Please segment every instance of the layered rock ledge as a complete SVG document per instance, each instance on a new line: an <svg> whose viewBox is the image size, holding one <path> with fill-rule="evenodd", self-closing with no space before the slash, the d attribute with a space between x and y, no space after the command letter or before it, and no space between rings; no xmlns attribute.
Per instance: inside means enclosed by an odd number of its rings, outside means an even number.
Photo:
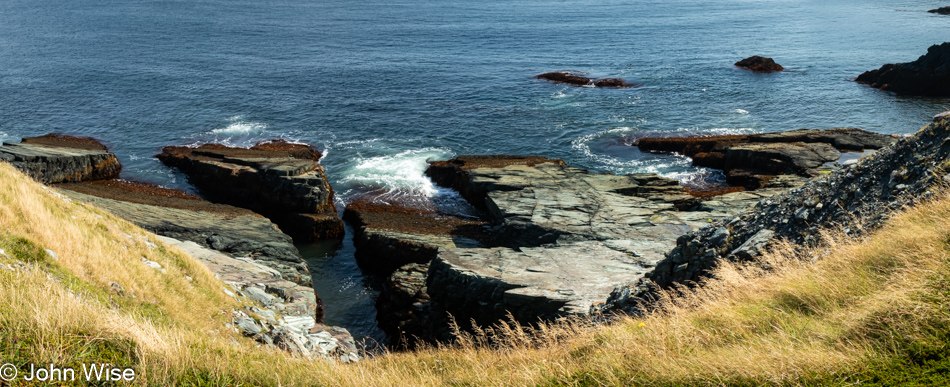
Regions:
<svg viewBox="0 0 950 387"><path fill-rule="evenodd" d="M838 170L793 189L760 202L754 207L732 218L715 221L708 226L677 238L676 245L645 278L630 282L614 291L603 310L637 313L641 301L649 301L657 288L667 288L677 284L689 284L701 281L717 263L723 260L752 260L777 240L782 239L794 244L807 245L818 242L818 231L829 226L850 235L860 235L876 228L898 209L930 196L938 186L950 181L950 115L944 113L936 117L934 123L925 127L912 136L904 138L849 167Z"/></svg>
<svg viewBox="0 0 950 387"><path fill-rule="evenodd" d="M280 274L280 278L305 286L311 286L311 277L306 263L288 235L284 234L269 220L251 211L233 206L212 203L181 191L158 187L147 184L117 180L57 185L67 196L97 206L156 234L180 240L194 242L202 246L226 253L235 257L253 260L271 268ZM317 315L322 319L322 307Z"/></svg>
<svg viewBox="0 0 950 387"><path fill-rule="evenodd" d="M183 241L159 236L163 243L175 247L203 263L223 282L231 288L223 290L234 298L241 297L256 302L254 306L233 312L233 328L265 345L275 346L291 353L308 358L322 357L343 362L355 362L360 360L359 351L352 336L343 328L323 325L319 323L322 318L322 305L315 295L312 288L306 287L281 279L281 274L273 269L250 260L230 257L219 252L207 249L191 241Z"/></svg>
<svg viewBox="0 0 950 387"><path fill-rule="evenodd" d="M929 47L926 54L920 57L916 61L896 64L885 64L881 68L863 73L857 77L854 81L885 91L890 91L900 95L933 96L950 96L950 42Z"/></svg>
<svg viewBox="0 0 950 387"><path fill-rule="evenodd" d="M510 159L502 157L475 157L482 165L466 157L434 164L430 175L437 175L462 163L467 169L458 168L465 178L454 177L460 185L453 187L477 200L481 197L493 226L490 231L493 243L500 247L440 249L428 272L427 285L433 312L449 312L462 324L471 320L482 325L492 324L510 314L523 324L570 315L588 314L592 304L601 300L619 283L644 275L673 248L678 237L718 219L724 219L764 198L801 183L802 179L781 177L786 186L750 192L735 192L704 200L690 195L677 181L650 174L616 175L594 173L565 165L560 160Z"/></svg>
<svg viewBox="0 0 950 387"><path fill-rule="evenodd" d="M783 71L784 67L778 64L771 58L759 56L753 56L739 61L734 64L737 67L759 73L767 73Z"/></svg>
<svg viewBox="0 0 950 387"><path fill-rule="evenodd" d="M835 128L824 130L812 130L804 129L785 132L744 135L725 135L698 137L652 137L638 139L634 144L643 151L675 153L691 157L693 165L723 170L729 184L755 189L766 186L775 175L792 174L803 176L816 176L819 168L842 157L842 152L860 152L880 149L897 141L896 137L869 132L855 128Z"/></svg>
<svg viewBox="0 0 950 387"><path fill-rule="evenodd" d="M619 78L601 78L599 79L589 78L573 72L550 72L538 75L535 78L553 82L567 84L576 86L587 87L620 88L628 88L640 86L638 84L630 83L623 79Z"/></svg>
<svg viewBox="0 0 950 387"><path fill-rule="evenodd" d="M0 161L6 161L25 174L44 184L117 178L121 170L121 165L116 156L108 151L104 145L94 139L51 134L42 136L23 138L21 143L3 143L0 147Z"/></svg>
<svg viewBox="0 0 950 387"><path fill-rule="evenodd" d="M215 144L208 144L197 147L167 147L157 156L164 164L177 168L189 177L189 182L199 189L204 196L212 201L246 208L266 216L278 224L283 231L300 241L342 238L343 224L337 215L332 191L323 168L319 164L320 154L309 146L276 140L258 144L248 149L231 147Z"/></svg>
<svg viewBox="0 0 950 387"><path fill-rule="evenodd" d="M343 217L353 226L357 262L366 271L385 276L376 304L378 325L390 336L393 347L414 347L418 337L432 337L439 329L430 318L429 297L425 281L430 262L438 253L440 249L451 249L463 247L482 247L486 238L484 230L486 222L473 218L439 213L431 203L404 203L363 198L348 204Z"/></svg>
<svg viewBox="0 0 950 387"><path fill-rule="evenodd" d="M472 320L479 325L491 325L511 315L522 323L589 313L592 304L603 301L617 285L645 275L673 248L678 237L718 219L724 219L753 204L782 190L802 184L805 179L797 176L777 176L769 188L756 191L736 192L702 198L691 195L677 181L650 174L616 175L591 173L583 169L568 166L561 160L530 156L461 156L453 160L432 162L426 174L439 184L455 189L475 207L481 209L490 227L483 227L479 247L431 243L423 255L415 255L415 250L405 248L403 252L422 259L401 267L389 277L386 287L379 300L401 307L393 308L378 304L380 322L393 317L396 321L397 337L419 336L428 340L450 340L447 317L450 313L464 330ZM397 225L414 223L407 220L395 223L397 231L410 233L414 226L402 228ZM419 235L392 244L397 251L401 243L417 243Z"/></svg>

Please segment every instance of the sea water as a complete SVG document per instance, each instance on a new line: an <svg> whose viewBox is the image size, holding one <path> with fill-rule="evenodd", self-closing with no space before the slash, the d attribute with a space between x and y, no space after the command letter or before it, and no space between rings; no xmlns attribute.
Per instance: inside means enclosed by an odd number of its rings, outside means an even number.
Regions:
<svg viewBox="0 0 950 387"><path fill-rule="evenodd" d="M613 0L397 0L173 0L151 1L70 0L0 0L0 141L54 132L97 137L109 145L124 163L123 177L192 190L183 176L153 158L162 146L216 142L245 147L263 139L280 138L313 144L325 153L323 161L340 203L369 190L457 200L422 176L427 162L463 154L524 154L562 158L572 165L613 173L654 172L686 181L711 172L691 167L682 157L644 154L629 146L634 138L663 133L742 133L850 126L887 134L911 133L927 123L932 115L950 107L949 99L898 97L851 82L859 73L885 64L915 60L931 45L948 40L949 17L924 12L938 6L931 1ZM312 265L317 290L326 304L327 323L347 326L356 336L386 340L375 324L373 278L364 276L353 260L352 241L300 247ZM539 73L563 70L585 72L594 77L621 77L644 85L630 89L579 88L532 79ZM787 71L760 75L735 68L732 63L752 55L772 56Z"/></svg>

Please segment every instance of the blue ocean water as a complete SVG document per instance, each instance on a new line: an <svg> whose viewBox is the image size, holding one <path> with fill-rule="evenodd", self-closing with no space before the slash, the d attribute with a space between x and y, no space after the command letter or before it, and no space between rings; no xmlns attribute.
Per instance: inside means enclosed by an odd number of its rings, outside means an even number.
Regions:
<svg viewBox="0 0 950 387"><path fill-rule="evenodd" d="M684 158L642 154L627 145L632 137L659 132L735 133L852 126L883 133L911 133L950 105L950 100L899 97L850 82L859 73L889 63L915 60L931 45L946 41L950 18L924 12L939 5L931 1L755 0L594 1L590 0L381 1L369 0L172 0L150 1L86 0L5 0L0 3L0 141L58 131L103 139L122 160L124 177L189 189L183 177L152 158L163 145L219 142L246 146L263 139L282 138L315 144L327 154L323 160L340 200L377 187L429 196L443 195L422 176L426 159L443 159L459 154L534 154L566 159L570 164L613 173L656 172L684 180L701 173ZM303 246L314 267L318 291L327 304L328 322L350 327L357 335L385 339L372 322L372 288L352 262L352 247L347 240L340 251L339 246ZM534 74L559 70L583 71L597 77L622 77L644 86L625 90L578 88L535 80ZM733 68L733 62L753 54L773 57L788 70L774 74L755 74Z"/></svg>

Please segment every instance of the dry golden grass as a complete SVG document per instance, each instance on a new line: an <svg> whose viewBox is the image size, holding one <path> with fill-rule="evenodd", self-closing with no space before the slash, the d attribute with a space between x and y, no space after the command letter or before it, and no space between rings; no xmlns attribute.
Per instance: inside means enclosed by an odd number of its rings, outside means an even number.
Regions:
<svg viewBox="0 0 950 387"><path fill-rule="evenodd" d="M18 237L55 252L60 260L39 259L14 271L0 269L0 361L67 364L107 360L137 368L137 384L390 386L395 385L599 385L840 384L854 382L876 365L901 356L906 342L927 339L934 329L950 323L946 298L931 297L943 277L949 279L950 197L943 197L898 216L877 233L858 242L830 235L821 250L799 251L783 245L757 262L747 265L723 265L703 288L669 297L657 312L638 318L626 318L604 326L579 321L544 325L532 331L510 323L476 334L462 335L457 345L381 355L350 365L297 358L261 347L226 328L231 310L242 305L223 294L222 285L201 264L159 243L147 233L100 210L65 201L0 162L0 247L10 253ZM166 275L142 264L142 256L166 267ZM114 294L109 291L112 280L124 286L125 294ZM24 259L0 257L0 265L16 263ZM767 272L759 268L766 263L773 268Z"/></svg>

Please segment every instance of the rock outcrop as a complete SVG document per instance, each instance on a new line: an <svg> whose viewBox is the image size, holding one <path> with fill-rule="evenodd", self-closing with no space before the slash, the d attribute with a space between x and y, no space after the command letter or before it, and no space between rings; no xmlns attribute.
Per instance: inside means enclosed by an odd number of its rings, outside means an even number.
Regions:
<svg viewBox="0 0 950 387"><path fill-rule="evenodd" d="M950 181L950 116L944 114L937 117L934 123L857 163L760 202L753 208L734 217L714 222L708 226L679 237L675 246L644 279L633 281L613 292L604 309L635 313L641 300L648 300L656 286L663 287L700 281L721 260L750 260L765 250L778 238L802 245L816 244L820 228L833 227L851 235L859 235L879 226L895 211L920 199L929 197L938 186Z"/></svg>
<svg viewBox="0 0 950 387"><path fill-rule="evenodd" d="M620 88L629 88L639 86L638 84L630 83L620 78L605 78L597 79L589 78L573 72L550 72L538 75L534 78L546 80L557 83L562 83L576 86L587 87Z"/></svg>
<svg viewBox="0 0 950 387"><path fill-rule="evenodd" d="M425 283L425 274L428 270L430 261L437 255L440 249L450 249L462 247L480 247L485 240L484 229L486 223L481 220L439 213L434 206L417 203L383 203L370 198L363 198L348 204L343 218L353 226L357 261L363 270L387 277L376 301L378 326L388 334L394 347L413 347L417 342L416 337L430 337L436 329L429 321L429 298Z"/></svg>
<svg viewBox="0 0 950 387"><path fill-rule="evenodd" d="M783 66L776 63L772 58L757 56L753 56L739 61L735 63L735 66L755 72L762 73L768 73L782 71L784 70Z"/></svg>
<svg viewBox="0 0 950 387"><path fill-rule="evenodd" d="M3 143L0 147L0 161L6 161L25 174L42 183L47 184L66 182L75 182L117 178L121 170L121 165L116 156L108 151L104 145L93 139L51 134L45 136L24 138L21 143Z"/></svg>
<svg viewBox="0 0 950 387"><path fill-rule="evenodd" d="M950 15L950 6L946 6L948 7L943 7L935 9L932 9L928 11L930 13L934 13L942 15Z"/></svg>
<svg viewBox="0 0 950 387"><path fill-rule="evenodd" d="M250 259L272 268L281 274L282 278L304 286L312 285L308 267L290 237L282 233L270 220L248 210L227 205L215 204L181 191L157 187L141 183L114 180L74 184L63 184L55 186L72 198L95 205L156 234L180 240L195 242L202 246L226 253L233 256Z"/></svg>
<svg viewBox="0 0 950 387"><path fill-rule="evenodd" d="M900 95L933 96L950 96L950 42L941 44L929 47L927 53L912 62L896 64L887 64L876 70L870 70L858 76L854 81L885 91L890 91Z"/></svg>
<svg viewBox="0 0 950 387"><path fill-rule="evenodd" d="M500 247L440 249L428 272L427 286L432 313L450 312L463 327L470 319L482 325L493 324L511 313L519 322L526 323L568 315L587 314L591 305L613 289L618 281L640 276L649 271L675 244L676 239L690 230L696 230L717 219L724 219L760 200L784 189L779 187L752 192L736 192L705 200L691 196L676 181L649 174L620 176L593 173L565 165L558 160L521 159L524 163L502 157L476 158L485 161L507 161L484 167L469 164L467 157L433 164L433 176L447 166L470 165L467 169L458 168L467 179L453 178L476 202L481 198L493 227L490 231L492 243ZM801 184L802 178L782 177L789 187ZM431 321L442 317L432 315Z"/></svg>
<svg viewBox="0 0 950 387"><path fill-rule="evenodd" d="M724 170L728 183L752 189L764 187L775 175L790 174L805 176L815 176L819 168L827 163L837 161L841 156L841 152L857 152L880 149L897 141L895 137L869 132L854 128L836 128L825 130L812 130L804 129L785 132L744 135L726 135L699 137L650 137L637 140L634 145L643 151L676 153L692 157L693 165Z"/></svg>
<svg viewBox="0 0 950 387"><path fill-rule="evenodd" d="M301 241L341 238L343 233L342 221L337 216L332 189L329 184L323 168L318 163L321 155L309 146L276 140L257 144L249 149L229 147L215 144L208 144L197 147L166 147L157 157L166 165L178 168L189 177L189 182L199 189L209 200L249 209L266 216L279 225L284 232Z"/></svg>
<svg viewBox="0 0 950 387"><path fill-rule="evenodd" d="M160 237L163 243L177 248L201 262L223 282L229 286L223 290L234 298L242 297L256 304L233 312L233 328L265 345L275 346L291 353L309 358L321 357L343 362L355 362L360 360L359 351L353 338L346 329L320 324L322 317L322 306L311 288L281 279L281 274L273 269L248 259L237 259L203 247L193 242Z"/></svg>

